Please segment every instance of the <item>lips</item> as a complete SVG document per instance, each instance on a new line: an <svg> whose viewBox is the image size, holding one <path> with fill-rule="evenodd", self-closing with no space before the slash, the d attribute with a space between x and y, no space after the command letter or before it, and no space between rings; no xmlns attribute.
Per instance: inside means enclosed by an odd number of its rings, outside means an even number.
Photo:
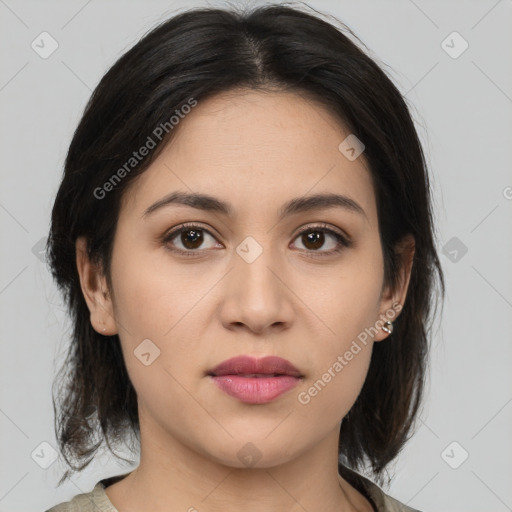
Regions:
<svg viewBox="0 0 512 512"><path fill-rule="evenodd" d="M259 405L270 403L286 393L298 385L304 377L298 369L290 362L282 358L274 356L269 356L259 359L249 356L238 356L225 361L214 368L208 375L211 380L218 388L231 397L246 404Z"/></svg>
<svg viewBox="0 0 512 512"><path fill-rule="evenodd" d="M290 376L298 378L304 377L299 370L290 362L285 359L275 356L269 356L259 359L249 356L236 356L221 363L207 374L211 376L220 376L233 375L251 378Z"/></svg>

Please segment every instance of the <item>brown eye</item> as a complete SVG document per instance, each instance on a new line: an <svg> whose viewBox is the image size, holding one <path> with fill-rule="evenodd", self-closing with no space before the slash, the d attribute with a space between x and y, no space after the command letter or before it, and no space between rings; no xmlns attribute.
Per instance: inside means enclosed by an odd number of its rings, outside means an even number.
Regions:
<svg viewBox="0 0 512 512"><path fill-rule="evenodd" d="M314 250L321 248L325 242L325 237L324 232L318 231L312 231L310 232L304 233L301 235L301 239L306 248Z"/></svg>
<svg viewBox="0 0 512 512"><path fill-rule="evenodd" d="M327 256L341 252L343 249L351 246L352 242L345 237L331 229L321 226L310 226L300 232L296 238L301 240L304 250L313 253L318 253L318 256ZM326 243L328 246L326 250L325 249ZM325 250L321 250L323 246Z"/></svg>
<svg viewBox="0 0 512 512"><path fill-rule="evenodd" d="M188 229L177 233L181 235L180 240L184 247L191 250L199 248L203 242L204 236L203 238L202 230Z"/></svg>
<svg viewBox="0 0 512 512"><path fill-rule="evenodd" d="M185 256L196 256L204 250L208 249L207 243L209 238L211 240L209 248L222 247L211 234L209 231L198 225L191 224L189 225L182 225L165 235L162 241L169 249Z"/></svg>

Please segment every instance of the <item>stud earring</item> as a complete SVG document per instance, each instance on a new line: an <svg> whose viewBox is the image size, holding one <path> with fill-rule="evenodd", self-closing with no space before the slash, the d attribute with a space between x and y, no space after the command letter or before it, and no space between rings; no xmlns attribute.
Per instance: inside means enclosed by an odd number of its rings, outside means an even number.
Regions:
<svg viewBox="0 0 512 512"><path fill-rule="evenodd" d="M389 321L386 321L381 329L389 334L391 334L393 331L393 322Z"/></svg>

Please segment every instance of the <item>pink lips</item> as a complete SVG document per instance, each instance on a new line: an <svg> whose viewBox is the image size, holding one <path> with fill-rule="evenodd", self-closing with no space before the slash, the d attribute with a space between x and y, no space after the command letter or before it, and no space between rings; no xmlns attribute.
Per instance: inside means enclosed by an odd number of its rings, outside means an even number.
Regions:
<svg viewBox="0 0 512 512"><path fill-rule="evenodd" d="M217 386L227 394L246 403L255 404L268 403L297 385L303 377L298 369L287 360L274 356L270 356L259 359L248 356L238 356L225 361L213 369L209 374Z"/></svg>

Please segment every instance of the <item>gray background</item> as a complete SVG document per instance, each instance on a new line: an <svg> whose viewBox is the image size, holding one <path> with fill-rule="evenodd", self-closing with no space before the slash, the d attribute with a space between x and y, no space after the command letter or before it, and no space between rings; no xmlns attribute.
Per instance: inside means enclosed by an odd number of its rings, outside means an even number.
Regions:
<svg viewBox="0 0 512 512"><path fill-rule="evenodd" d="M512 377L509 369L512 358L512 170L512 59L511 0L453 1L310 1L309 5L345 21L370 49L374 58L392 68L390 75L410 103L432 172L441 256L447 279L447 300L432 343L432 367L421 425L392 468L396 478L387 493L424 512L439 510L460 512L512 510ZM89 491L98 479L130 470L105 453L90 468L58 489L54 486L64 466L58 459L46 469L39 466L52 459L50 445L56 448L51 400L51 384L66 347L69 326L61 300L38 251L38 242L47 234L51 206L59 181L67 147L90 93L109 66L155 24L189 5L224 5L218 2L125 1L30 1L0 0L0 29L3 63L0 73L1 147L0 229L2 242L0 280L1 335L0 472L0 512L41 511L78 493ZM58 49L45 60L30 45L45 30L58 42ZM452 36L442 43L455 30L470 46L455 59L464 42Z"/></svg>

